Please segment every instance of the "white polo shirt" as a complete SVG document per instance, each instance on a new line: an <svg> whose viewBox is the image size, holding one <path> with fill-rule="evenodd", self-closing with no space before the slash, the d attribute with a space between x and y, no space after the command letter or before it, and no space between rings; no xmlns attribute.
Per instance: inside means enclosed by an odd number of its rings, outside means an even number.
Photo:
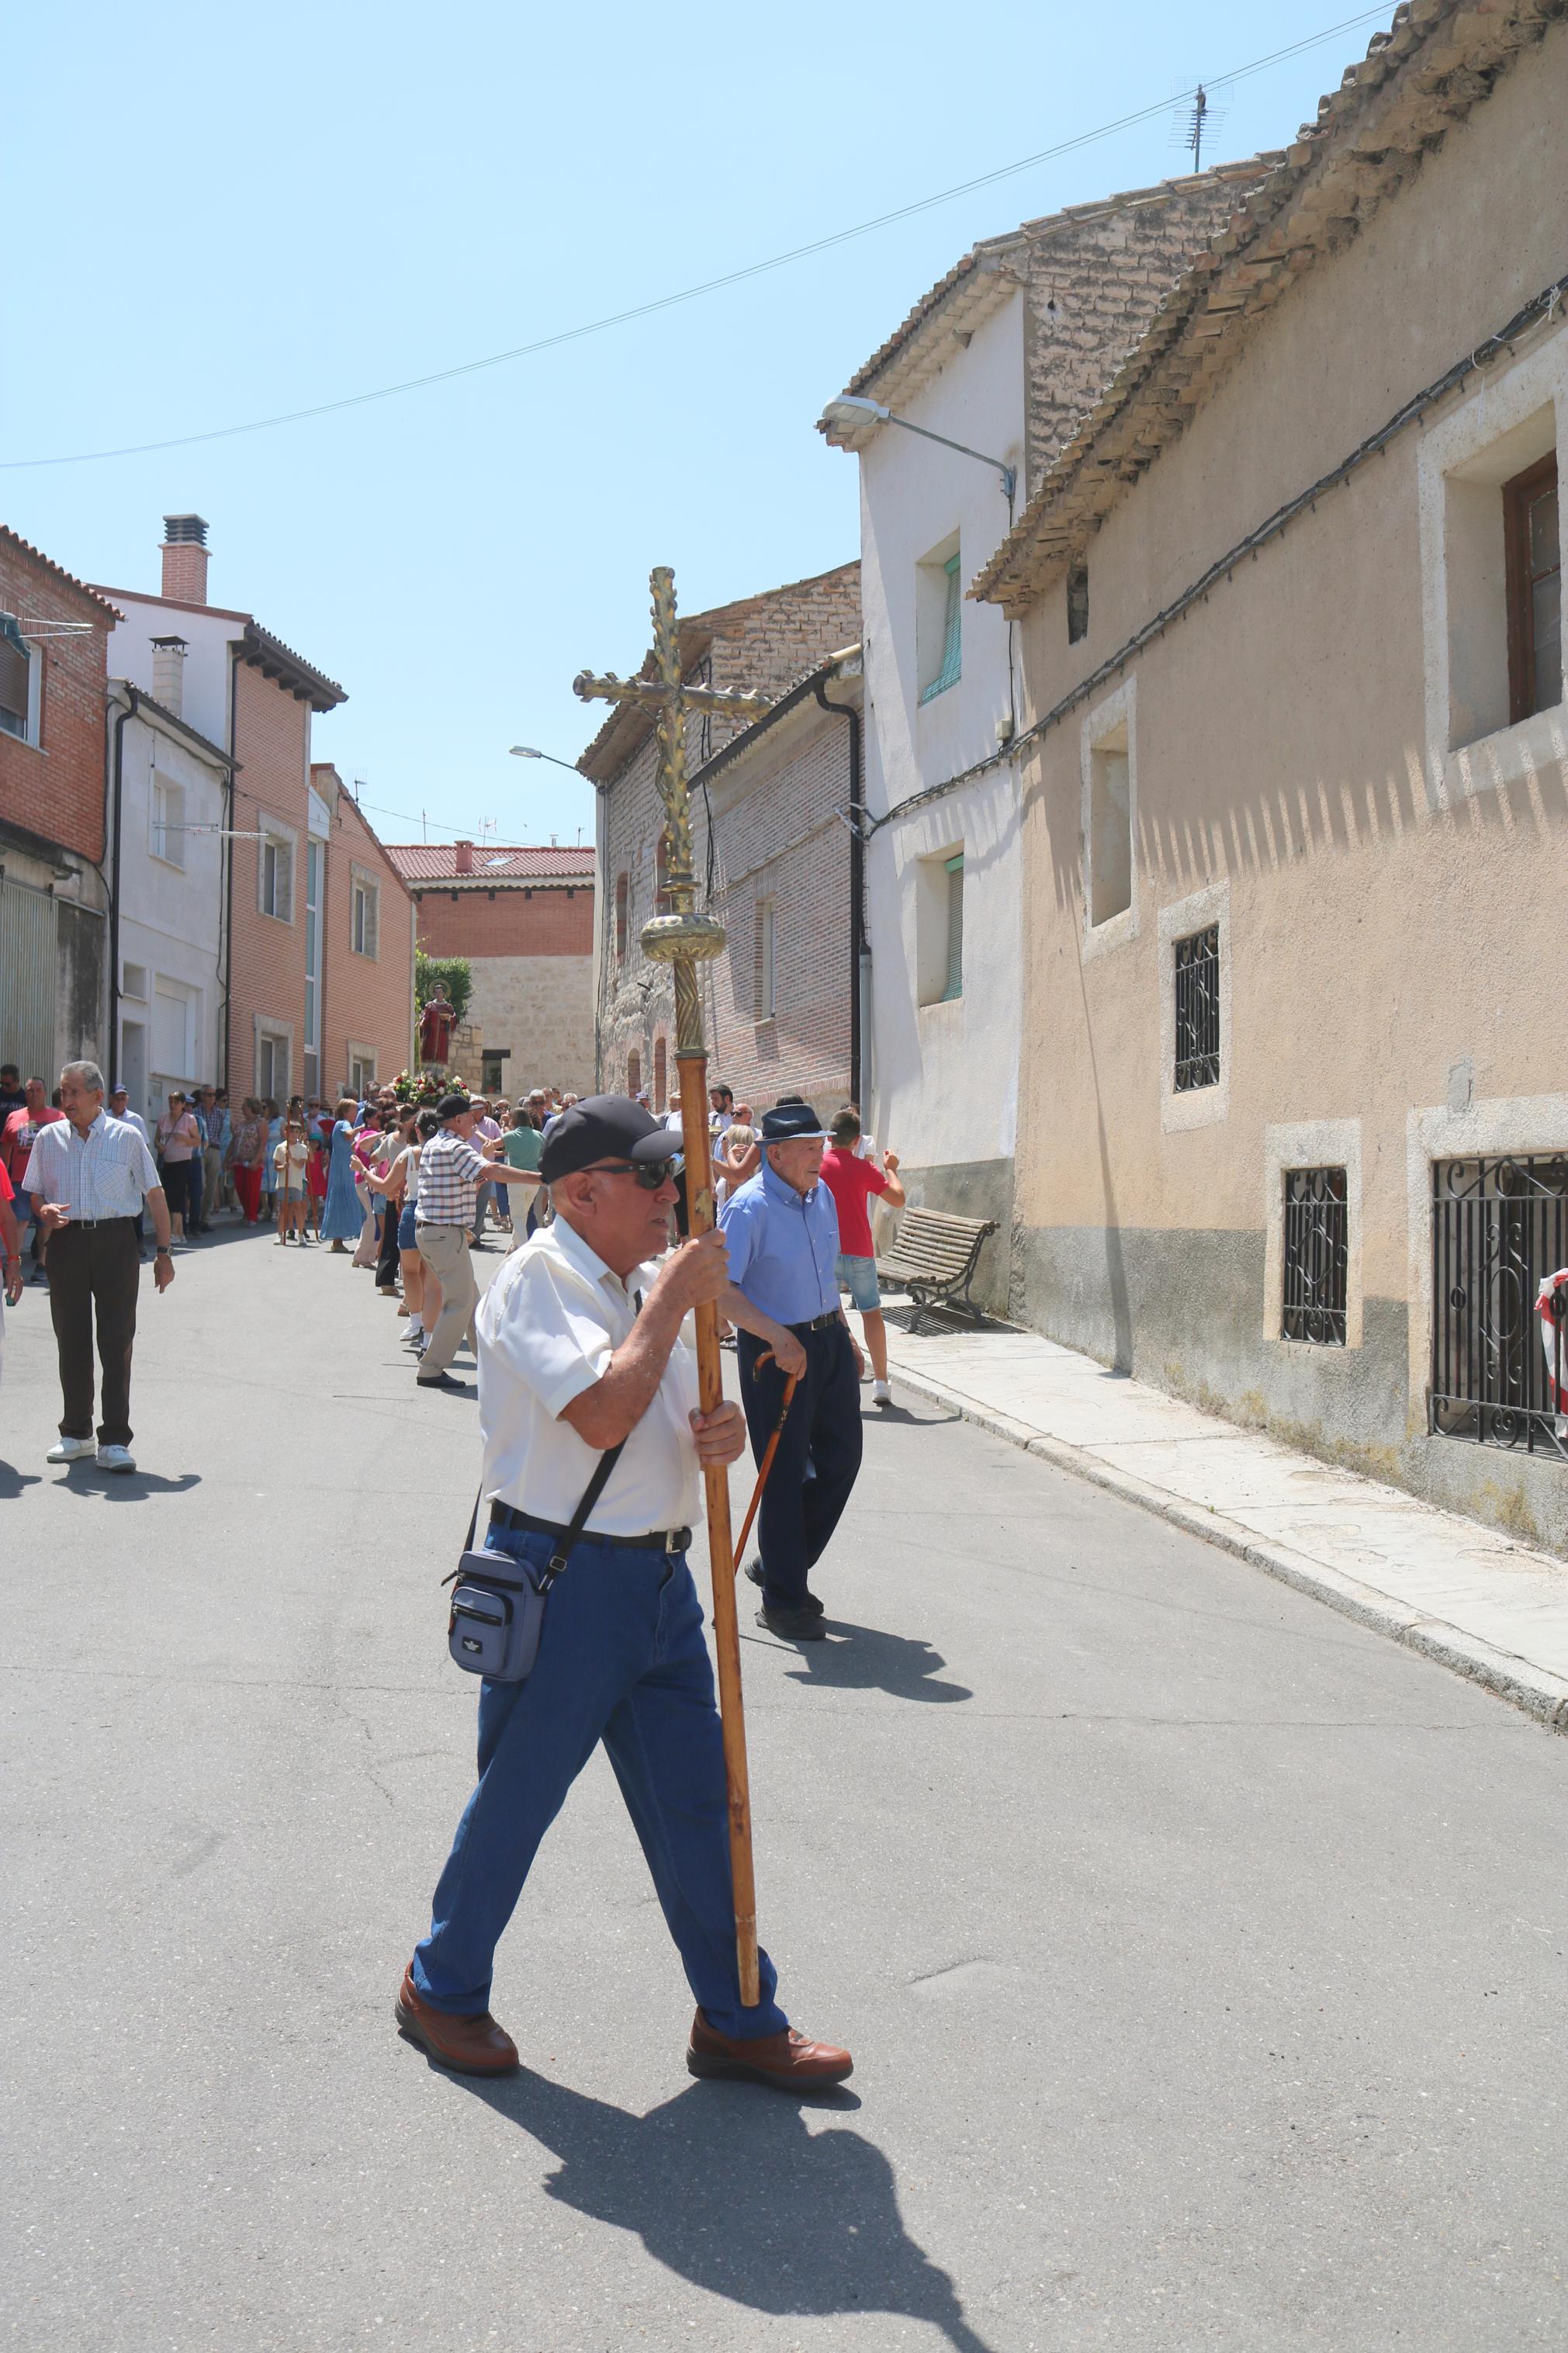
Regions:
<svg viewBox="0 0 1568 2353"><path fill-rule="evenodd" d="M505 1260L477 1310L479 1418L483 1446L482 1504L498 1499L536 1517L562 1525L569 1524L593 1475L599 1455L561 1417L563 1409L605 1375L614 1351L634 1329L637 1300L651 1289L658 1269L646 1263L623 1282L561 1216ZM699 1406L698 1380L689 1318L648 1408L632 1432L588 1523L588 1531L628 1536L697 1523L701 1514L701 1482L689 1416Z"/></svg>

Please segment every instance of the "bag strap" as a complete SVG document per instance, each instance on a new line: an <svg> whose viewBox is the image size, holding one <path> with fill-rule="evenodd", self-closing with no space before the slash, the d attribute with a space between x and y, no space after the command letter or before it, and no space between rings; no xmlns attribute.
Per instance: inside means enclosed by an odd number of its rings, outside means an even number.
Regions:
<svg viewBox="0 0 1568 2353"><path fill-rule="evenodd" d="M544 1594L566 1567L569 1555L582 1535L590 1514L601 1495L627 1441L624 1440L600 1456L587 1487L568 1526L561 1537L541 1577L538 1589ZM477 1529L479 1511L483 1491L481 1486L477 1493L463 1548L466 1553L472 1548Z"/></svg>

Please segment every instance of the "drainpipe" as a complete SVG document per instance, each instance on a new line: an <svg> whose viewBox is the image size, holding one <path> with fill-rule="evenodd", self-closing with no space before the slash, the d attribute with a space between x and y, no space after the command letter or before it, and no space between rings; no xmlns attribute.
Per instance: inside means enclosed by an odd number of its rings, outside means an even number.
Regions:
<svg viewBox="0 0 1568 2353"><path fill-rule="evenodd" d="M230 640L229 739L227 748L231 761L227 779L227 828L223 845L226 860L224 895L224 955L223 1067L221 1083L230 1092L233 933L233 885L234 845L232 837L237 803L236 774L237 762L237 641Z"/></svg>
<svg viewBox="0 0 1568 2353"><path fill-rule="evenodd" d="M110 877L109 932L110 964L110 991L109 1076L111 1092L118 1080L120 983L121 845L122 802L123 734L124 727L139 708L140 697L137 689L127 681L128 704L118 711L115 726L112 768L112 811L113 839Z"/></svg>
<svg viewBox="0 0 1568 2353"><path fill-rule="evenodd" d="M870 974L870 952L865 926L865 841L863 834L862 713L855 708L828 701L821 679L815 681L815 698L825 711L842 716L849 723L850 814L850 913L851 962L850 1034L850 1100L862 1104L862 1065L868 1022Z"/></svg>

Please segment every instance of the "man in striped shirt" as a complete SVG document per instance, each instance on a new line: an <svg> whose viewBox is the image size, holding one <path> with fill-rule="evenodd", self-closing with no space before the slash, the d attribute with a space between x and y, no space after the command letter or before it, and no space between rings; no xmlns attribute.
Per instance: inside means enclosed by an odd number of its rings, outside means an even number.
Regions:
<svg viewBox="0 0 1568 2353"><path fill-rule="evenodd" d="M447 1368L464 1335L469 1332L479 1291L468 1251L479 1187L489 1182L534 1184L533 1173L477 1150L471 1139L476 1116L468 1098L454 1092L442 1099L437 1108L442 1127L421 1149L415 1233L420 1255L441 1285L442 1308L416 1372L416 1386L461 1391L467 1386L453 1379Z"/></svg>
<svg viewBox="0 0 1568 2353"><path fill-rule="evenodd" d="M154 1282L161 1293L174 1279L168 1208L146 1140L127 1122L104 1115L104 1076L95 1062L68 1063L61 1074L61 1120L38 1131L21 1181L46 1235L51 1313L57 1341L63 1403L59 1439L45 1459L66 1465L95 1452L100 1469L134 1472L129 1409L130 1378L141 1261L135 1219L145 1201L155 1233ZM93 1439L94 1322L102 1369L101 1419Z"/></svg>

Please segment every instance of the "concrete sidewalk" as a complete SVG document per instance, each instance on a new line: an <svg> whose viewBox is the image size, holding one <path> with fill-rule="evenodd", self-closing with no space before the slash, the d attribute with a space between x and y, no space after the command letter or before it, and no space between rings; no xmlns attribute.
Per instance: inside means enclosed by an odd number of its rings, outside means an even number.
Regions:
<svg viewBox="0 0 1568 2353"><path fill-rule="evenodd" d="M912 1333L897 1308L888 1319L890 1368L896 1379L920 1395L1211 1542L1482 1684L1557 1732L1568 1734L1568 1563L1515 1544L1475 1521L1432 1509L1398 1489L1340 1469L1221 1419L1045 1338L1004 1325L973 1329L926 1315Z"/></svg>

